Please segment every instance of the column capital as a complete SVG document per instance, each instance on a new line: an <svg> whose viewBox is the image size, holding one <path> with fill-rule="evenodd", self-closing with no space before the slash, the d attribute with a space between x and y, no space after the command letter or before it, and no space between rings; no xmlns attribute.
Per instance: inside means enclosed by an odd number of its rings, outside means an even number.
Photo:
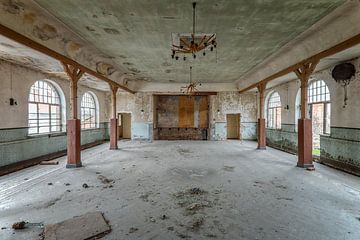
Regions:
<svg viewBox="0 0 360 240"><path fill-rule="evenodd" d="M119 87L113 84L109 84L111 89L112 94L115 94L115 96L117 92L119 88Z"/></svg>
<svg viewBox="0 0 360 240"><path fill-rule="evenodd" d="M265 92L267 83L265 82L260 82L259 84L258 82L257 88L260 94Z"/></svg>

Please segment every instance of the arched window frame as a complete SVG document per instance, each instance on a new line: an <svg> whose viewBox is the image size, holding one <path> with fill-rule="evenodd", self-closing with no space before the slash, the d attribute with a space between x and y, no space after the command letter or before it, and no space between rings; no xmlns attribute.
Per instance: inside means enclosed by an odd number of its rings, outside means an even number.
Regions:
<svg viewBox="0 0 360 240"><path fill-rule="evenodd" d="M60 88L57 84L52 81L48 80L37 80L30 88L28 102L28 128L29 126L28 135L38 135L43 134L56 133L64 131L64 122L66 118L64 106L64 97L62 92Z"/></svg>
<svg viewBox="0 0 360 240"><path fill-rule="evenodd" d="M268 98L266 108L267 106L267 115L266 113L267 119L267 128L277 129L281 129L281 100L280 96L278 92L274 91L275 92L270 93Z"/></svg>
<svg viewBox="0 0 360 240"><path fill-rule="evenodd" d="M324 106L325 111L324 116L331 113L331 98L329 89L325 81L320 79L316 79L311 81L308 86L308 105L319 103L325 103L325 108ZM301 89L299 89L296 96L296 105L295 118L296 132L297 130L297 119L301 118L300 117L301 107L300 101L301 103ZM328 123L324 121L324 134L330 134L330 122L328 122ZM309 113L308 113L310 117L311 115L311 109L310 107L308 109Z"/></svg>
<svg viewBox="0 0 360 240"><path fill-rule="evenodd" d="M93 92L88 91L83 94L81 102L80 112L81 116L81 128L84 129L94 129L99 127L99 105L97 97ZM87 114L85 113L91 113L92 117L90 118L86 116ZM87 121L84 120L87 119Z"/></svg>
<svg viewBox="0 0 360 240"><path fill-rule="evenodd" d="M326 84L323 80L316 80L311 82L308 88L308 104L317 103L321 103L330 102L330 93L328 88Z"/></svg>

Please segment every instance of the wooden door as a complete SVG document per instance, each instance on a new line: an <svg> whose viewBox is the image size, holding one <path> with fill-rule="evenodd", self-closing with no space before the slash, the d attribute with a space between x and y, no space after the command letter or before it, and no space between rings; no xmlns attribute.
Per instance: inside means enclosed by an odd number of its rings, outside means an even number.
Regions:
<svg viewBox="0 0 360 240"><path fill-rule="evenodd" d="M240 114L227 114L226 119L227 117L227 139L240 139Z"/></svg>
<svg viewBox="0 0 360 240"><path fill-rule="evenodd" d="M122 116L122 135L124 139L131 139L131 114L129 113L123 113Z"/></svg>

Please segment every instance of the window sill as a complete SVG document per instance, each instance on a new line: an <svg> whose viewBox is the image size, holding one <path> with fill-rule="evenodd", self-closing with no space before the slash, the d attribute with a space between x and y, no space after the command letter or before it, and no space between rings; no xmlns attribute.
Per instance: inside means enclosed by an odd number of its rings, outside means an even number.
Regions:
<svg viewBox="0 0 360 240"><path fill-rule="evenodd" d="M80 129L82 130L80 131L88 131L99 130L102 128L97 127L95 128Z"/></svg>
<svg viewBox="0 0 360 240"><path fill-rule="evenodd" d="M66 132L54 132L52 133L36 134L28 135L28 138L34 138L49 137L47 138L53 137L62 136L66 135Z"/></svg>

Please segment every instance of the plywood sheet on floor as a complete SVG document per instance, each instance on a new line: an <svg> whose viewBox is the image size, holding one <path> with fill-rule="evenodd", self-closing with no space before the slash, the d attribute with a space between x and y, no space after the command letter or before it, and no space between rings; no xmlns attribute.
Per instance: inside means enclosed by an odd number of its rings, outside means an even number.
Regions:
<svg viewBox="0 0 360 240"><path fill-rule="evenodd" d="M91 212L83 215L72 218L59 223L46 225L44 233L44 240L83 240L87 239L104 234L108 233L111 229L105 220L101 212Z"/></svg>

